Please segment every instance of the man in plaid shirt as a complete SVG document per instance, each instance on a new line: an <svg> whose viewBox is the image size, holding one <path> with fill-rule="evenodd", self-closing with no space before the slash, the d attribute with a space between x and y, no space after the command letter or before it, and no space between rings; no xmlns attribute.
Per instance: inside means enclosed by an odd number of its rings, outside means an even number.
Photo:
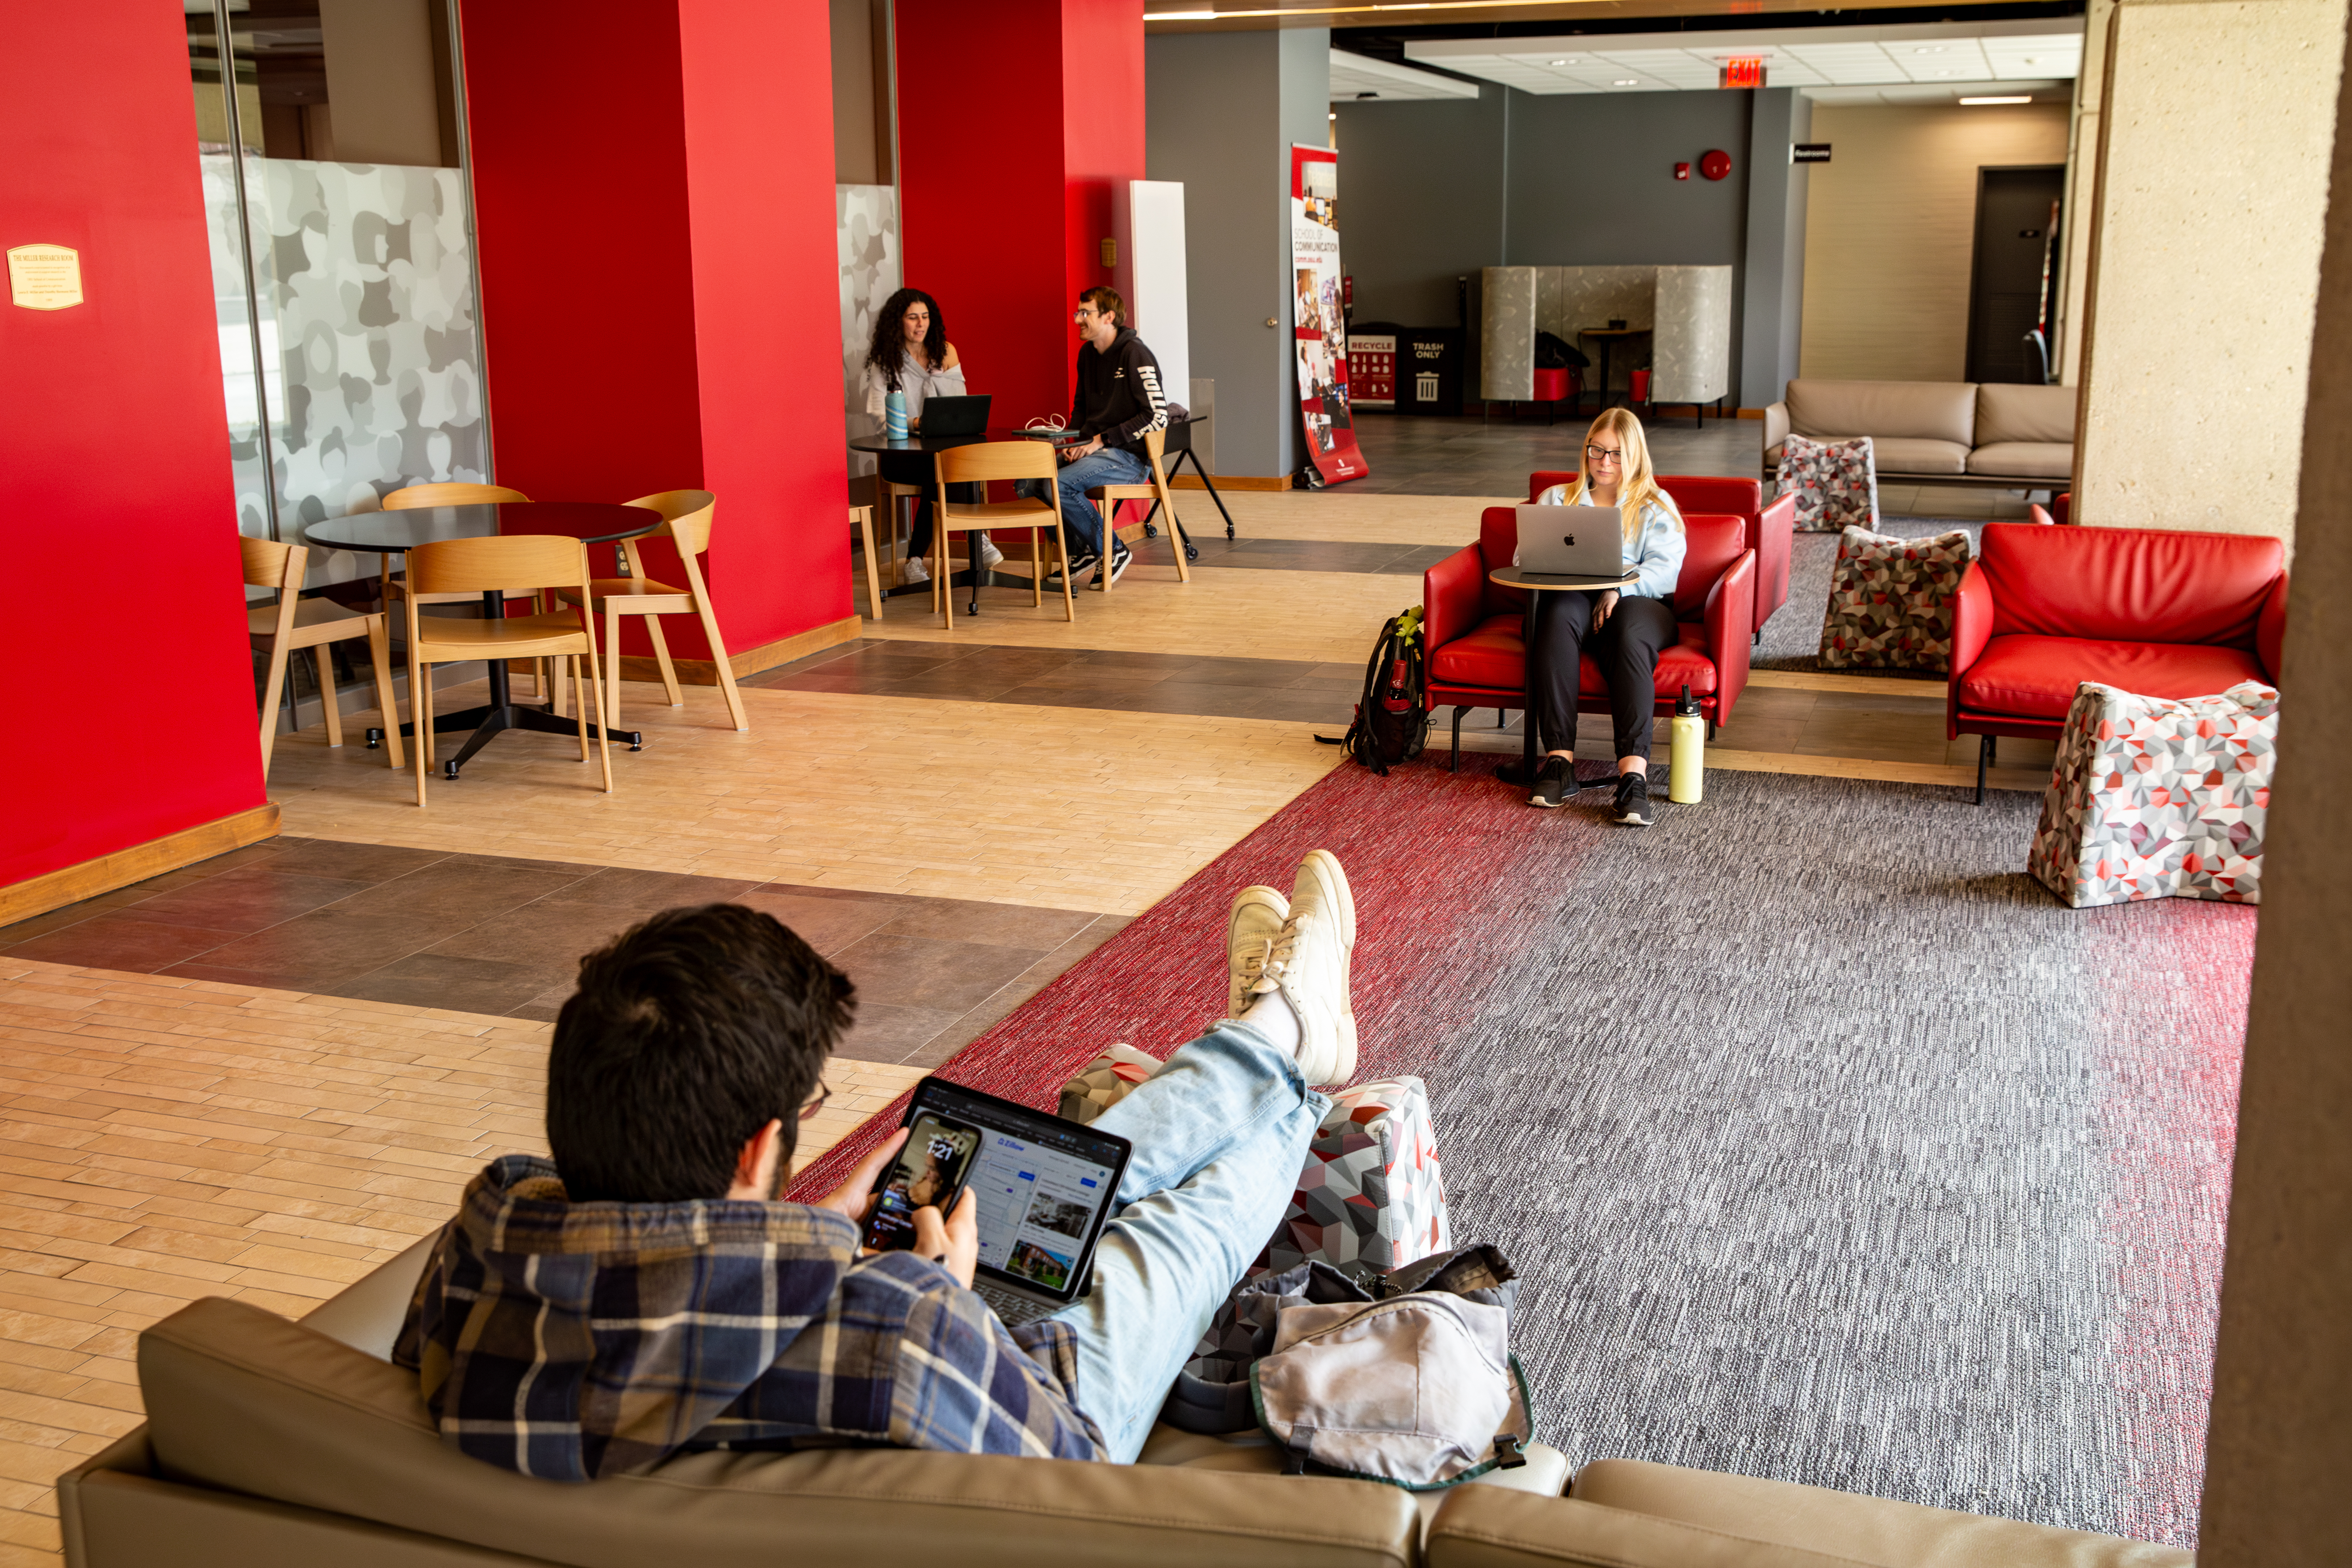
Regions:
<svg viewBox="0 0 2352 1568"><path fill-rule="evenodd" d="M1086 1299L1052 1318L1009 1331L971 1289L978 1246L974 1198L968 1189L951 1215L917 1209L913 1248L869 1255L857 1245L876 1176L906 1136L887 1139L835 1193L815 1205L780 1201L797 1123L823 1101L822 1068L855 1012L851 983L771 916L731 904L657 915L583 962L578 990L562 1011L550 1056L547 1124L552 1156L497 1159L471 1182L414 1296L394 1359L416 1372L446 1442L520 1474L574 1482L647 1468L679 1451L854 1445L1132 1462L1185 1358L1282 1212L1327 1101L1309 1088L1352 1075L1356 1030L1347 994L1353 902L1337 859L1318 850L1303 860L1291 897L1257 886L1237 894L1228 918L1228 1019L1187 1046L1095 1123L1136 1143Z"/></svg>

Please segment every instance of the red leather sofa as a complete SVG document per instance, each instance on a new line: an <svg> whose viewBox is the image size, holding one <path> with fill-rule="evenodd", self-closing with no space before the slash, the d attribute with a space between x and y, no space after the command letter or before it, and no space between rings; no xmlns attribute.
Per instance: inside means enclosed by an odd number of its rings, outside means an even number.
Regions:
<svg viewBox="0 0 2352 1568"><path fill-rule="evenodd" d="M1696 512L1736 515L1747 521L1747 546L1757 553L1755 602L1750 618L1751 640L1760 640L1761 627L1788 599L1796 500L1793 494L1778 499L1768 507L1762 502L1762 484L1758 480L1710 476L1660 475L1656 480L1685 515ZM1529 475L1528 502L1555 484L1574 485L1576 472L1538 470Z"/></svg>
<svg viewBox="0 0 2352 1568"><path fill-rule="evenodd" d="M1479 542L1444 559L1423 574L1423 631L1429 701L1454 706L1454 765L1457 768L1461 717L1470 708L1524 709L1526 679L1523 626L1525 593L1491 583L1489 572L1509 566L1517 545L1517 513L1506 506L1483 511ZM1686 552L1674 598L1680 644L1663 652L1654 678L1659 714L1667 714L1686 683L1711 728L1727 721L1748 677L1755 552L1747 545L1748 521L1738 516L1685 513ZM1608 690L1596 664L1587 658L1580 671L1579 711L1608 712Z"/></svg>
<svg viewBox="0 0 2352 1568"><path fill-rule="evenodd" d="M1948 736L1980 735L1977 801L1982 803L1985 775L1998 736L2057 737L2079 684L2091 680L2154 698L2184 698L2218 693L2245 679L2276 685L2288 594L2282 543L2268 537L2174 531L1987 523L1979 553L1958 589L1948 689Z"/></svg>

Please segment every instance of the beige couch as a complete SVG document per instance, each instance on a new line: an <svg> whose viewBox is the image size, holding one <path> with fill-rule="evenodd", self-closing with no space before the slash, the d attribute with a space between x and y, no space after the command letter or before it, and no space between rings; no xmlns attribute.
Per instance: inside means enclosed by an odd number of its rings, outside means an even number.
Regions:
<svg viewBox="0 0 2352 1568"><path fill-rule="evenodd" d="M1996 384L1798 380L1787 383L1785 400L1765 410L1764 468L1768 479L1777 470L1784 440L1791 431L1820 441L1871 437L1878 479L2056 490L2071 487L2077 393L2071 387Z"/></svg>
<svg viewBox="0 0 2352 1568"><path fill-rule="evenodd" d="M1230 1568L2185 1568L2186 1552L1769 1481L1610 1459L1585 1467L1567 1499L1565 1458L1539 1448L1507 1487L1479 1482L1422 1498L1374 1483L1281 1476L1267 1447L1160 1432L1138 1467L856 1448L788 1455L703 1454L583 1487L527 1479L459 1455L438 1441L411 1376L383 1360L425 1255L420 1246L297 1323L224 1298L195 1301L142 1335L138 1363L148 1422L58 1481L68 1568L730 1568L916 1563L965 1568L1211 1564Z"/></svg>

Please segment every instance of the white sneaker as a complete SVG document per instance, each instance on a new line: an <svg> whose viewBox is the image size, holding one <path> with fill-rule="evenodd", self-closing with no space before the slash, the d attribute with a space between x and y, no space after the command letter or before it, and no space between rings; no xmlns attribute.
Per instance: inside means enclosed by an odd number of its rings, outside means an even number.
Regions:
<svg viewBox="0 0 2352 1568"><path fill-rule="evenodd" d="M931 580L927 564L921 557L910 557L903 558L899 564L899 578L902 584L912 584L928 583Z"/></svg>
<svg viewBox="0 0 2352 1568"><path fill-rule="evenodd" d="M1259 994L1275 990L1275 983L1265 974L1265 966L1289 913L1289 900L1275 888L1260 885L1244 888L1233 898L1229 917L1229 990L1226 1017L1240 1018Z"/></svg>
<svg viewBox="0 0 2352 1568"><path fill-rule="evenodd" d="M981 540L981 565L985 570L992 570L1003 562L1004 558L1003 553L989 538L982 536Z"/></svg>
<svg viewBox="0 0 2352 1568"><path fill-rule="evenodd" d="M1290 901L1290 913L1265 965L1300 1022L1301 1041L1297 1055L1302 1075L1309 1087L1346 1083L1355 1072L1358 1038L1349 990L1352 946L1357 930L1352 893L1336 856L1318 848L1301 861Z"/></svg>

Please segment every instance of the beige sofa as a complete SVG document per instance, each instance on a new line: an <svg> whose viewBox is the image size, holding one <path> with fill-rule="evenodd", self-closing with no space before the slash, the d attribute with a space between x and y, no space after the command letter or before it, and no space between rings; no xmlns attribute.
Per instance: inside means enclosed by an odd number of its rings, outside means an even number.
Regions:
<svg viewBox="0 0 2352 1568"><path fill-rule="evenodd" d="M142 1334L138 1363L148 1422L58 1481L66 1559L71 1568L730 1568L914 1563L982 1568L1213 1563L1229 1568L2184 1568L2190 1557L2169 1549L1768 1481L1609 1459L1586 1467L1565 1499L1566 1458L1542 1448L1503 1486L1478 1482L1423 1498L1370 1482L1283 1477L1268 1447L1160 1432L1138 1467L870 1449L689 1456L646 1473L576 1486L524 1478L459 1455L438 1441L411 1376L383 1360L425 1255L420 1246L296 1323L240 1301L200 1300Z"/></svg>
<svg viewBox="0 0 2352 1568"><path fill-rule="evenodd" d="M1769 406L1764 416L1765 477L1776 472L1785 438L1791 431L1820 441L1871 437L1878 479L2047 490L2071 487L2077 392L2072 387L1997 384L1796 380L1787 383L1785 400Z"/></svg>

